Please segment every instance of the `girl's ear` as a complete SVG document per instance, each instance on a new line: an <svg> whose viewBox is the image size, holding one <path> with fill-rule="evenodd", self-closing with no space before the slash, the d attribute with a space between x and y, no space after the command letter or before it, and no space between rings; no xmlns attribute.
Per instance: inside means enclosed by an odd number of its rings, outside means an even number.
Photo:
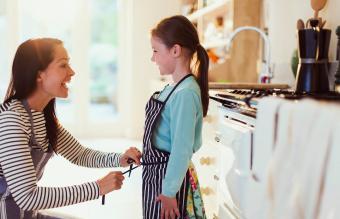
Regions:
<svg viewBox="0 0 340 219"><path fill-rule="evenodd" d="M182 51L182 47L180 45L176 44L172 47L172 55L175 57L179 57L181 55Z"/></svg>
<svg viewBox="0 0 340 219"><path fill-rule="evenodd" d="M39 71L37 75L36 81L39 83L42 82L43 78L44 71L43 73L43 71Z"/></svg>

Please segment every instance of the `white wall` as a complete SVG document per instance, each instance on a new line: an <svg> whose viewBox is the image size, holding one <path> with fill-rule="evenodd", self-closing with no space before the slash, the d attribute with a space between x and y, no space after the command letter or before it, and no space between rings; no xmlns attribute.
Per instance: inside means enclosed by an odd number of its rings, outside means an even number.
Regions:
<svg viewBox="0 0 340 219"><path fill-rule="evenodd" d="M296 21L301 18L306 22L308 18L313 17L314 12L310 5L310 0L265 0L265 18L267 26L269 30L269 35L271 43L272 53L272 60L275 65L274 72L276 78L274 81L294 84L294 79L291 72L289 63L292 55L293 50L297 47L296 26ZM332 30L329 61L334 61L335 57L336 43L337 38L335 32L337 25L340 25L340 15L339 11L340 5L340 0L328 0L328 2L323 10L319 14L324 20L328 20L325 27Z"/></svg>
<svg viewBox="0 0 340 219"><path fill-rule="evenodd" d="M125 8L127 13L121 15L125 20L125 25L119 28L124 34L121 40L122 44L120 49L121 55L125 59L121 59L122 71L120 81L120 85L125 92L119 96L119 100L121 108L119 109L122 113L125 128L124 137L141 138L143 134L144 120L144 111L145 105L149 97L152 93L151 84L154 79L158 77L158 70L154 64L150 60L152 53L149 37L150 30L162 19L168 16L178 14L180 10L180 0L124 0L121 6Z"/></svg>

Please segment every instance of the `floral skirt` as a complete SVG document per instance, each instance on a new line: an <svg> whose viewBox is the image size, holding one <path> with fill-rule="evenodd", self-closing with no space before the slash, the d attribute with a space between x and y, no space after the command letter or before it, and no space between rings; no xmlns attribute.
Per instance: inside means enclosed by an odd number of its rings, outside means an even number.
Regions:
<svg viewBox="0 0 340 219"><path fill-rule="evenodd" d="M186 210L187 215L186 213L185 219L206 219L206 216L203 202L199 184L196 171L193 164L191 163L190 163L188 171L189 171L189 183L187 186L189 187L187 191Z"/></svg>

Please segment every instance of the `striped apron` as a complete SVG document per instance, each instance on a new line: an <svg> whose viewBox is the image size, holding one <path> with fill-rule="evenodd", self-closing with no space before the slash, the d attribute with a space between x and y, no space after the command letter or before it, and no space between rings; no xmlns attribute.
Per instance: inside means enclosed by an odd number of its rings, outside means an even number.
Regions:
<svg viewBox="0 0 340 219"><path fill-rule="evenodd" d="M37 210L25 211L19 208L19 207L15 202L13 198L7 185L5 177L0 177L0 219L52 219L56 217L47 216L40 214ZM22 101L23 105L29 116L31 125L31 135L29 141L29 145L30 151L35 169L37 176L37 181L41 180L45 166L50 158L53 156L53 151L50 147L47 152L43 151L38 142L36 141L31 110L29 108L26 100ZM32 148L33 145L38 147L40 149Z"/></svg>
<svg viewBox="0 0 340 219"><path fill-rule="evenodd" d="M172 90L165 100L163 102L156 99L160 92L156 92L152 95L147 104L145 109L146 113L145 128L143 140L143 170L142 174L143 182L142 188L143 204L143 219L159 219L161 211L161 202L156 202L156 197L162 193L162 182L165 176L168 161L170 154L167 152L156 148L152 143L152 136L156 124L166 103L171 95L180 83L190 76L194 76L191 73L182 79ZM177 202L181 217L179 218L187 218L187 209L188 191L191 191L190 184L191 178L189 168L179 191L176 195Z"/></svg>

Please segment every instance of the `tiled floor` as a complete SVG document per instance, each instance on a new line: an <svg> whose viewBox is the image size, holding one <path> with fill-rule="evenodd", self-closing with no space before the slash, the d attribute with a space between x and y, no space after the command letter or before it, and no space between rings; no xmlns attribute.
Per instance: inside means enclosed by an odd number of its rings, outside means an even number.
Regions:
<svg viewBox="0 0 340 219"><path fill-rule="evenodd" d="M112 192L106 196L106 204L101 206L101 198L96 200L65 207L47 210L48 213L56 214L67 218L82 219L104 219L108 218L121 219L138 219L142 218L142 214L141 199L142 195L141 188L141 168L137 168L131 175L131 177L125 179L124 184L121 190ZM60 156L56 156L51 159L46 167L43 178L39 183L40 186L68 186L96 180L107 174L110 170L122 170L117 168L113 169L93 169L81 167L72 164ZM141 142L127 139L94 139L90 140L79 140L83 145L97 150L113 152L123 152L130 146L136 146L137 148L141 148Z"/></svg>

